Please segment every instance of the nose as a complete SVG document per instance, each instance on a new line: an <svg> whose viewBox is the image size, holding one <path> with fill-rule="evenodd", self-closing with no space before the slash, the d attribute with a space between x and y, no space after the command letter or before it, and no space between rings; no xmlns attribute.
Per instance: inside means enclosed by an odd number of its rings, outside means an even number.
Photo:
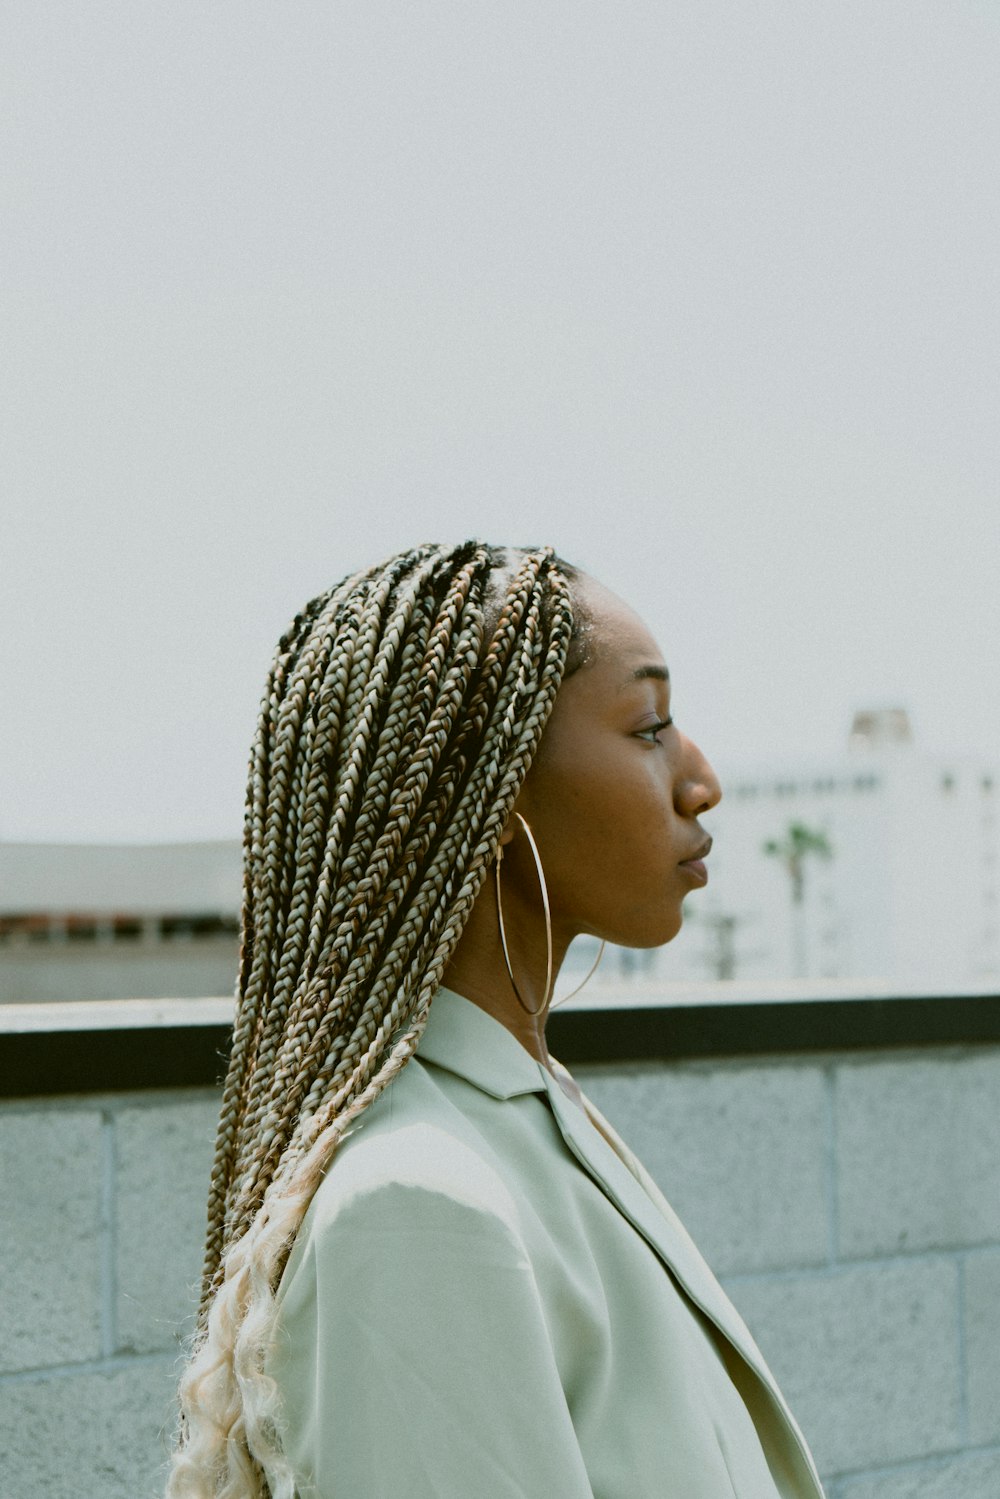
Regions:
<svg viewBox="0 0 1000 1499"><path fill-rule="evenodd" d="M675 789L675 800L679 811L688 816L696 816L715 807L722 798L721 786L711 766L700 749L693 741L682 735L683 743L683 753L680 770Z"/></svg>

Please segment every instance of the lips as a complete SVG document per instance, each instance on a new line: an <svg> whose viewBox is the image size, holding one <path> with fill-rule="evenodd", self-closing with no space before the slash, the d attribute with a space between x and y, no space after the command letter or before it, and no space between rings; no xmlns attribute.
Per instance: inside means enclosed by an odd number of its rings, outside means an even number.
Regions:
<svg viewBox="0 0 1000 1499"><path fill-rule="evenodd" d="M713 845L713 840L711 836L706 836L705 840L689 855L687 859L681 862L686 865L691 863L703 861L709 854Z"/></svg>
<svg viewBox="0 0 1000 1499"><path fill-rule="evenodd" d="M711 849L713 840L708 836L703 843L697 848L690 858L680 862L678 867L686 873L696 885L705 885L708 881L708 872L704 861Z"/></svg>

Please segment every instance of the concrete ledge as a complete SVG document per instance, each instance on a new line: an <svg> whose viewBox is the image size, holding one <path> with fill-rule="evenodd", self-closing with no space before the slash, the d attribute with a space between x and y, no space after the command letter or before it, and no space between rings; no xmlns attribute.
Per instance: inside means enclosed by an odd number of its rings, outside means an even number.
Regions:
<svg viewBox="0 0 1000 1499"><path fill-rule="evenodd" d="M750 993L734 985L718 984L667 992L663 986L648 992L629 987L599 991L585 1005L554 1012L547 1028L552 1051L568 1065L685 1059L953 1044L980 1044L1000 1041L1000 995L987 989L948 995L892 995L882 986L793 985L757 986ZM18 1097L217 1085L224 1076L233 1002L227 998L108 1001L0 1006L0 1097Z"/></svg>
<svg viewBox="0 0 1000 1499"><path fill-rule="evenodd" d="M908 1046L915 1045L978 1044L1000 1040L1000 995L943 996L752 1002L632 1008L555 1013L547 1031L554 1052L568 1064L608 1061L663 1060Z"/></svg>

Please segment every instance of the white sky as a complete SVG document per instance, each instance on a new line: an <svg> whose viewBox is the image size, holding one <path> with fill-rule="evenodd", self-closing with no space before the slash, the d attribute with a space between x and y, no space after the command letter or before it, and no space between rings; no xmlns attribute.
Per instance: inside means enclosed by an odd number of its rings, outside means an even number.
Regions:
<svg viewBox="0 0 1000 1499"><path fill-rule="evenodd" d="M992 2L682 3L267 3L14 0L0 47L0 105L7 142L2 215L2 787L0 839L129 839L239 836L246 757L272 646L298 606L360 563L426 538L549 541L625 595L655 628L674 672L678 719L721 764L841 750L856 705L908 705L925 746L997 755L999 736L1000 214L1000 13Z"/></svg>

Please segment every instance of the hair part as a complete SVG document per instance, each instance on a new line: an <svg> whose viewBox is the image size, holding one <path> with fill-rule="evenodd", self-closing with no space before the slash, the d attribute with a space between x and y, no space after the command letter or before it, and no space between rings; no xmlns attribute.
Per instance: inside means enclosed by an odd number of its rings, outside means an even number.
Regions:
<svg viewBox="0 0 1000 1499"><path fill-rule="evenodd" d="M278 1282L307 1207L345 1134L413 1056L433 999L492 861L564 677L588 660L589 623L570 595L579 572L546 548L508 550L472 540L452 549L425 544L348 578L307 604L279 641L265 689L250 758L245 815L242 939L236 1013L209 1194L206 1250L198 1325L180 1387L181 1423L166 1494L172 1499L294 1499L294 1477L280 1449L277 1390L265 1373Z"/></svg>

